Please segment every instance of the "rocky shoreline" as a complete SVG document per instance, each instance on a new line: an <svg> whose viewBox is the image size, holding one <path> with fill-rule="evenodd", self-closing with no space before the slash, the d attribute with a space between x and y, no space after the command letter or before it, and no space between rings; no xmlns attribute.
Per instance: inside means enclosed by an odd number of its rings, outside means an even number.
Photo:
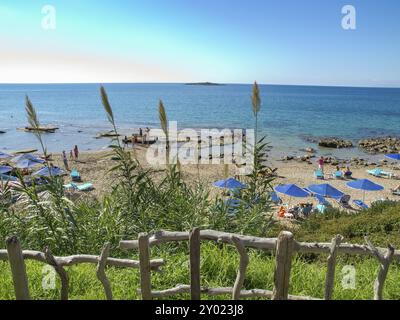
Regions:
<svg viewBox="0 0 400 320"><path fill-rule="evenodd" d="M378 137L376 138L371 138L363 139L359 141L359 147L363 149L365 151L369 153L375 154L396 153L400 153L400 138L396 137Z"/></svg>

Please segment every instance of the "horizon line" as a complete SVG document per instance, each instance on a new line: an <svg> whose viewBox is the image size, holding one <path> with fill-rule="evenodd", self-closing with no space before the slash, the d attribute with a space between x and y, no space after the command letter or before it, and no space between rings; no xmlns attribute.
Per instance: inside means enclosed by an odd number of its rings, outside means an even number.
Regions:
<svg viewBox="0 0 400 320"><path fill-rule="evenodd" d="M95 85L120 84L177 84L185 85L190 84L197 84L201 86L202 84L209 83L219 85L253 85L254 82L250 83L230 82L213 82L209 81L189 82L126 82L121 82L30 82L0 82L0 85L78 85L91 84ZM385 86L377 85L379 86L367 85L339 85L317 84L292 84L270 83L257 83L258 85L263 86L287 86L310 87L324 87L347 88L365 88L388 89L400 89L400 85L398 86Z"/></svg>

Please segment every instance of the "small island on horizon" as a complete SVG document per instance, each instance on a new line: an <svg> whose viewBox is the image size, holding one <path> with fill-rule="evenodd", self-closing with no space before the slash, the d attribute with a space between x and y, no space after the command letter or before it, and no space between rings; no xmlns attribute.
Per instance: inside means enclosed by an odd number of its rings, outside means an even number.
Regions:
<svg viewBox="0 0 400 320"><path fill-rule="evenodd" d="M196 83L187 83L184 85L190 85L205 86L221 86L225 84L216 83L208 82L198 82Z"/></svg>

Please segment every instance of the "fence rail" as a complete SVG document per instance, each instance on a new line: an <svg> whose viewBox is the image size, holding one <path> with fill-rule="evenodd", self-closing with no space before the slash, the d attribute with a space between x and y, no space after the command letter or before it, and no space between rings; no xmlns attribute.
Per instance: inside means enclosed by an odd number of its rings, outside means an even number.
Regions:
<svg viewBox="0 0 400 320"><path fill-rule="evenodd" d="M139 250L139 260L109 258L110 243L105 244L99 256L91 255L76 255L64 257L54 257L48 247L43 252L27 250L22 250L17 237L12 237L6 240L7 250L0 250L0 261L9 261L12 275L16 299L31 299L28 287L28 277L26 273L25 260L35 260L52 266L60 277L61 283L61 299L68 300L69 277L64 267L85 263L96 264L96 274L104 289L107 299L112 300L112 285L106 275L105 268L109 266L136 268L140 270L140 287L139 292L143 300L171 297L181 294L190 294L192 300L200 300L202 295L216 296L230 295L234 301L243 298L263 298L275 300L320 300L314 297L289 295L292 260L294 253L305 253L328 254L325 284L324 299L328 300L332 299L333 293L337 256L341 254L372 256L378 259L379 267L374 285L374 300L382 300L384 285L390 265L394 261L400 262L400 252L389 245L387 249L377 248L366 238L366 245L358 245L342 243L343 237L338 235L333 238L331 243L309 243L296 241L290 232L281 232L277 238L265 238L246 236L211 230L202 230L195 228L189 232L158 231L151 235L143 233L139 235L138 240L124 240L120 242L120 248L127 250ZM236 248L240 259L236 278L233 287L213 288L201 287L200 263L201 241L210 241L232 245ZM151 277L152 271L158 271L166 262L162 259L151 259L151 247L170 242L189 242L189 251L190 285L179 284L173 288L162 290L152 290ZM245 290L243 287L249 262L249 258L246 247L275 253L274 287L270 290L260 289Z"/></svg>

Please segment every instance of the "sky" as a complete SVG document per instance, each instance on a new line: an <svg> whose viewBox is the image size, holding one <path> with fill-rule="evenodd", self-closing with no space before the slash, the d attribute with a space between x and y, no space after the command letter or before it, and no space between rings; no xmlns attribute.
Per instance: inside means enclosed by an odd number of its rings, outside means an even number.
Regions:
<svg viewBox="0 0 400 320"><path fill-rule="evenodd" d="M316 85L400 87L400 1L396 0L188 0L95 0L49 0L45 1L29 0L0 0L0 83L42 83L177 82L191 82L250 83ZM342 26L342 7L351 4L356 10L356 30L345 30ZM52 21L48 11L41 11L46 4L55 9L55 28L43 28L43 22Z"/></svg>

